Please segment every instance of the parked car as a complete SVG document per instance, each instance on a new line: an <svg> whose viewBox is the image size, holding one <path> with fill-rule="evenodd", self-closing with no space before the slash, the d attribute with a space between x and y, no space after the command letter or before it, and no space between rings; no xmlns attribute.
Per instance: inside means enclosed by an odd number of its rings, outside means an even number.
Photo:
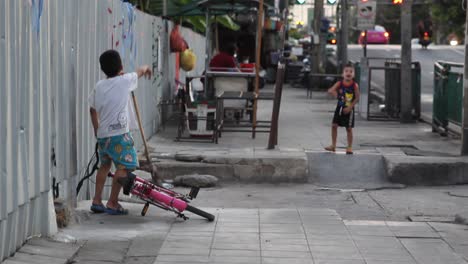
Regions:
<svg viewBox="0 0 468 264"><path fill-rule="evenodd" d="M388 44L390 35L383 26L375 25L374 29L372 30L367 30L367 44ZM365 31L362 31L358 39L358 43L362 45L364 44L366 35Z"/></svg>

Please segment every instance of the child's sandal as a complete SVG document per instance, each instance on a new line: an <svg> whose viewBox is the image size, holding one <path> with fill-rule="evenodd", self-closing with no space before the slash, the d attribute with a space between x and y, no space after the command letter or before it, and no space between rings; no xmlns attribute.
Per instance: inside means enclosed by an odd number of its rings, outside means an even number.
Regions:
<svg viewBox="0 0 468 264"><path fill-rule="evenodd" d="M332 146L325 147L324 149L331 152L335 152L335 147L331 145Z"/></svg>

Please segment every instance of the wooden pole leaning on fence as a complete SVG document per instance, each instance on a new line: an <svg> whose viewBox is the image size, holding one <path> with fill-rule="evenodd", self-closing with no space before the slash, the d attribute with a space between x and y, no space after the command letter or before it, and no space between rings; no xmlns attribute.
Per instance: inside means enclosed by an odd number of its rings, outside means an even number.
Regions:
<svg viewBox="0 0 468 264"><path fill-rule="evenodd" d="M259 0L259 10L257 20L257 32L256 49L255 70L256 74L255 79L255 99L253 100L252 133L252 138L255 138L256 132L257 120L257 116L258 100L257 100L259 93L259 82L260 60L260 56L262 41L263 15L264 13L263 3L265 2L263 0Z"/></svg>

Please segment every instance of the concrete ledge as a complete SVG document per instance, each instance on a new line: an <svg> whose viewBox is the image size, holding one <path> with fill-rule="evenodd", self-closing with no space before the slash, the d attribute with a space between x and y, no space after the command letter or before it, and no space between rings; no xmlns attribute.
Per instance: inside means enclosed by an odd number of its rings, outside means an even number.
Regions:
<svg viewBox="0 0 468 264"><path fill-rule="evenodd" d="M254 183L260 183L299 182L306 182L308 174L308 166L305 154L303 156L291 158L289 157L279 158L257 157L259 158L227 157L206 157L200 162L186 162L170 161L166 160L156 164L158 168L159 175L165 179L172 179L179 175L191 174L195 173L212 175L217 177L221 182L226 181L236 181Z"/></svg>
<svg viewBox="0 0 468 264"><path fill-rule="evenodd" d="M386 179L382 155L378 153L374 154L362 153L351 155L347 155L343 153L334 153L319 151L309 151L307 155L309 162L309 182L320 186L337 188L352 189L368 189L391 188L400 188L405 186L389 183Z"/></svg>
<svg viewBox="0 0 468 264"><path fill-rule="evenodd" d="M468 159L464 158L429 157L401 156L384 155L384 160L387 176L389 181L408 185L445 185L464 184L468 183Z"/></svg>

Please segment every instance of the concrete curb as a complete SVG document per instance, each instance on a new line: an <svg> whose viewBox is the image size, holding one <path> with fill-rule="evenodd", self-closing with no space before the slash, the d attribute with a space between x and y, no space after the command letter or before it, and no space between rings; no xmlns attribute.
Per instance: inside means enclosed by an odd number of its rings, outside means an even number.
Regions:
<svg viewBox="0 0 468 264"><path fill-rule="evenodd" d="M468 158L462 158L430 157L404 156L389 155L384 155L384 161L388 180L391 182L409 185L447 185L464 184L468 183Z"/></svg>
<svg viewBox="0 0 468 264"><path fill-rule="evenodd" d="M236 181L254 183L302 182L306 182L308 177L308 162L304 152L301 157L279 157L252 157L230 156L204 156L202 162L185 162L169 160L165 160L157 163L158 171L159 175L164 179L174 179L176 176L196 173L201 174L206 174L215 176L222 182L229 182Z"/></svg>

